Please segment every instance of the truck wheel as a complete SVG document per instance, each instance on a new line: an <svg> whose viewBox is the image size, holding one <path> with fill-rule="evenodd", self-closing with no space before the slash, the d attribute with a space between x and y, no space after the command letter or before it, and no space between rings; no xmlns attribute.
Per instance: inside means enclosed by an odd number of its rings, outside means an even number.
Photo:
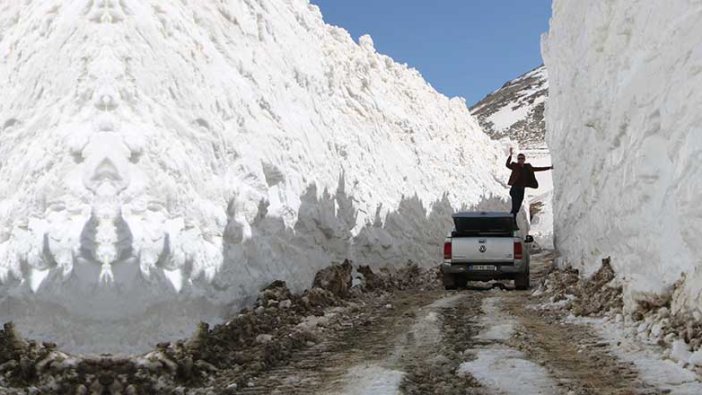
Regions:
<svg viewBox="0 0 702 395"><path fill-rule="evenodd" d="M528 271L527 273L519 274L514 280L515 288L518 290L528 290L530 285L529 275Z"/></svg>
<svg viewBox="0 0 702 395"><path fill-rule="evenodd" d="M442 276L442 282L446 290L453 290L457 289L457 285L455 280L455 276L452 274L447 274L445 272Z"/></svg>
<svg viewBox="0 0 702 395"><path fill-rule="evenodd" d="M462 276L456 276L454 280L458 288L466 288L468 279Z"/></svg>

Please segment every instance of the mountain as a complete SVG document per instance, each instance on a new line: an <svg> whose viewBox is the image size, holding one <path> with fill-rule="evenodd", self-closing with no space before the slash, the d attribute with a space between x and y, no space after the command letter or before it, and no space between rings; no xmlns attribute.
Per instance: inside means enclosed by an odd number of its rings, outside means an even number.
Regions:
<svg viewBox="0 0 702 395"><path fill-rule="evenodd" d="M417 71L376 52L372 39L366 35L355 42L344 29L326 25L318 8L305 0L206 0L194 2L49 0L37 2L3 2L0 6L0 278L0 320L13 320L26 336L58 342L65 350L85 352L137 352L161 341L188 336L199 321L219 322L253 300L260 288L279 278L298 291L309 286L316 270L345 258L377 266L404 265L410 259L423 265L435 264L454 209L504 202L503 149L484 134L461 98L448 99L431 88Z"/></svg>
<svg viewBox="0 0 702 395"><path fill-rule="evenodd" d="M501 88L493 92L471 107L471 112L478 120L485 131L494 139L499 139L507 136L519 143L520 147L527 148L545 148L545 132L544 111L548 93L548 74L545 66L541 66L505 84Z"/></svg>

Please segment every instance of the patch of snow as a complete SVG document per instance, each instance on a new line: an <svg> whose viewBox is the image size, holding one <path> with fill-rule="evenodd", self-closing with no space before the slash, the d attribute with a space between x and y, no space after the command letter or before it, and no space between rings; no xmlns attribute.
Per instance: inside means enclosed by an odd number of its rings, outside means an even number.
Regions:
<svg viewBox="0 0 702 395"><path fill-rule="evenodd" d="M526 118L532 108L525 106L516 108L504 107L499 110L486 119L493 123L493 127L496 132L502 132L510 128L515 123Z"/></svg>
<svg viewBox="0 0 702 395"><path fill-rule="evenodd" d="M681 366L677 362L670 359L665 359L663 351L659 346L642 344L636 336L627 330L627 324L621 321L615 322L611 320L576 317L570 316L568 321L580 324L586 324L595 328L599 336L610 344L610 348L615 355L622 360L633 363L637 367L641 379L648 384L675 394L685 394L694 395L702 393L702 383L696 373ZM689 355L684 353L686 346L678 345L679 350L672 353L689 359Z"/></svg>
<svg viewBox="0 0 702 395"><path fill-rule="evenodd" d="M378 365L369 364L364 366L357 366L350 369L344 380L349 383L342 391L341 394L352 395L393 395L400 394L400 385L405 374L404 372L388 369Z"/></svg>
<svg viewBox="0 0 702 395"><path fill-rule="evenodd" d="M558 394L556 383L550 377L545 368L533 362L529 361L523 353L514 349L493 347L489 349L477 350L477 360L462 363L455 372L459 376L470 375L476 379L485 387L509 395L513 394L518 395L524 394L527 388L530 394Z"/></svg>
<svg viewBox="0 0 702 395"><path fill-rule="evenodd" d="M702 350L698 350L693 353L692 354L688 360L689 363L694 366L701 367L702 367Z"/></svg>
<svg viewBox="0 0 702 395"><path fill-rule="evenodd" d="M522 352L508 347L503 343L511 338L514 333L517 323L516 318L510 316L500 308L502 297L490 297L483 299L480 323L483 327L480 333L475 336L476 340L491 342L487 347L478 349L468 349L465 353L476 354L477 358L472 361L462 363L457 369L456 374L462 376L469 374L479 381L485 387L507 394L524 394L524 388L528 388L533 394L548 394L555 393L555 382L550 378L546 369L528 359Z"/></svg>
<svg viewBox="0 0 702 395"><path fill-rule="evenodd" d="M692 355L689 345L683 340L675 340L671 347L670 353L670 357L672 360L686 364L688 363Z"/></svg>
<svg viewBox="0 0 702 395"><path fill-rule="evenodd" d="M702 9L696 1L628 1L604 2L554 0L550 31L542 41L543 54L550 78L550 94L547 112L547 140L554 160L554 219L557 247L566 260L587 276L598 269L602 258L612 256L612 266L623 281L626 309L633 309L638 302L670 294L675 283L683 279L672 301L673 313L702 313L702 261L699 254L702 211L700 196L702 188L702 78Z"/></svg>
<svg viewBox="0 0 702 395"><path fill-rule="evenodd" d="M563 299L556 301L552 298L549 302L541 304L534 305L528 307L538 310L560 310L566 308L571 304L573 300L577 299L577 297L571 294L565 294Z"/></svg>
<svg viewBox="0 0 702 395"><path fill-rule="evenodd" d="M475 336L475 340L496 341L506 341L514 334L516 322L514 318L505 314L499 306L501 298L497 297L483 298L482 307L483 314L481 317L480 322L483 328L479 334Z"/></svg>

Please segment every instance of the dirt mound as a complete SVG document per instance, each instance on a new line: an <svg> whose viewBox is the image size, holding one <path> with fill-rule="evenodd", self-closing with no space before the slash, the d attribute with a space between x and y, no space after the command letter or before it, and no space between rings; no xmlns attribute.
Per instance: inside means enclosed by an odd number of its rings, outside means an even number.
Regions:
<svg viewBox="0 0 702 395"><path fill-rule="evenodd" d="M317 272L312 283L313 288L319 288L330 292L337 297L343 297L347 296L352 285L352 276L351 276L353 269L351 262L349 260L345 260L341 265L334 264Z"/></svg>
<svg viewBox="0 0 702 395"><path fill-rule="evenodd" d="M387 291L413 289L420 289L424 290L441 288L439 273L438 268L428 269L422 269L414 262L408 261L406 265L398 269L391 270L386 268L382 268L375 272L368 266L359 266L356 271L361 275L362 279L361 289L368 292L377 291Z"/></svg>
<svg viewBox="0 0 702 395"><path fill-rule="evenodd" d="M589 279L583 279L577 270L570 268L563 270L555 270L548 274L544 284L546 294L551 295L551 301L555 303L572 299L572 303L565 303L564 306L569 306L575 315L582 316L601 315L612 310L621 312L623 306L622 287L615 280L616 275L612 267L610 258L604 258L599 270Z"/></svg>

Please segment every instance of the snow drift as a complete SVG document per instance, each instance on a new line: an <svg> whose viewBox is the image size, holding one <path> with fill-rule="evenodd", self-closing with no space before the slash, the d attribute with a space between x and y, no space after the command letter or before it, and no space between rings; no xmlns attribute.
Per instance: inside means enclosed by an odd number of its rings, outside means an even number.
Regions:
<svg viewBox="0 0 702 395"><path fill-rule="evenodd" d="M308 286L315 271L333 261L348 258L371 264L404 264L409 258L425 265L434 263L454 209L497 201L506 194L503 151L481 131L461 98L448 99L429 87L418 72L377 53L367 35L357 45L343 29L325 25L318 9L306 0L146 1L47 0L0 3L0 292L0 320L13 320L26 336L54 340L69 350L88 352L135 352L161 341L188 334L199 320L214 321L236 310L269 281L284 278L295 291Z"/></svg>
<svg viewBox="0 0 702 395"><path fill-rule="evenodd" d="M599 266L600 258L612 255L612 263L625 287L626 304L630 309L640 300L664 302L672 293L674 284L680 280L672 301L675 312L693 313L699 319L702 302L702 267L700 229L702 225L702 111L702 3L693 0L580 2L555 0L550 31L543 41L543 51L550 78L549 102L547 106L548 141L555 165L555 230L557 246L567 261L591 273Z"/></svg>

